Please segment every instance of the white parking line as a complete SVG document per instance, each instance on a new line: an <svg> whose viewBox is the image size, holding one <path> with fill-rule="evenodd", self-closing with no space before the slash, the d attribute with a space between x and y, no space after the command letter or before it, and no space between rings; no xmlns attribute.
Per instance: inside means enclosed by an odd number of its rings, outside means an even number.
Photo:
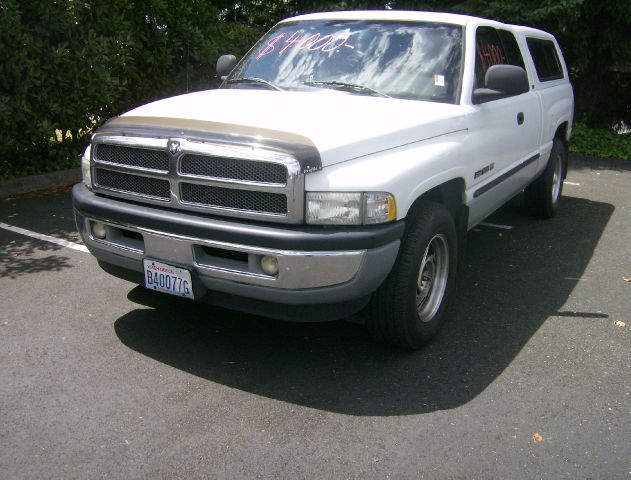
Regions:
<svg viewBox="0 0 631 480"><path fill-rule="evenodd" d="M567 181L562 182L566 185L579 186L582 184L578 183Z"/></svg>
<svg viewBox="0 0 631 480"><path fill-rule="evenodd" d="M42 234L0 222L0 228L16 233L47 242L62 246L68 248L83 252L89 252L87 248L83 245L75 243L54 237Z"/></svg>
<svg viewBox="0 0 631 480"><path fill-rule="evenodd" d="M512 226L496 224L483 222L478 225L483 226L495 228L507 230L509 230L513 228Z"/></svg>

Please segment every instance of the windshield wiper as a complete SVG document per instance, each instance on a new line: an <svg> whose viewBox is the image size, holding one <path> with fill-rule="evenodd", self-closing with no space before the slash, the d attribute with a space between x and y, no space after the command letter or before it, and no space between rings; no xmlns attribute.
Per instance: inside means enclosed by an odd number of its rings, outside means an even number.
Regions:
<svg viewBox="0 0 631 480"><path fill-rule="evenodd" d="M331 88L344 91L353 92L388 98L392 98L391 97L368 87L356 84L344 82L334 81L306 81L302 84L310 86L326 88Z"/></svg>
<svg viewBox="0 0 631 480"><path fill-rule="evenodd" d="M227 81L228 84L245 83L260 85L262 85L274 90L283 91L283 89L266 80L260 78L252 77L237 77L239 78L234 78Z"/></svg>

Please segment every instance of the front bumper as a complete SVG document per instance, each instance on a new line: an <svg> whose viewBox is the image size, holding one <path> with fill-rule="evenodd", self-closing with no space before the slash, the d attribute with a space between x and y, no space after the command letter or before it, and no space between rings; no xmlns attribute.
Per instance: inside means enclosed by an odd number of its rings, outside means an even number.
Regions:
<svg viewBox="0 0 631 480"><path fill-rule="evenodd" d="M299 226L278 226L247 221L214 218L195 213L169 210L96 195L80 183L73 188L73 202L77 226L86 245L104 269L115 275L143 284L143 258L150 258L191 270L197 299L211 303L268 316L295 320L333 319L351 314L365 306L372 292L384 281L395 261L404 227L403 222L367 227L331 228ZM260 258L265 255L276 256L280 272L275 276L266 275L260 268ZM100 241L91 234L90 221L97 221L106 225L107 237Z"/></svg>

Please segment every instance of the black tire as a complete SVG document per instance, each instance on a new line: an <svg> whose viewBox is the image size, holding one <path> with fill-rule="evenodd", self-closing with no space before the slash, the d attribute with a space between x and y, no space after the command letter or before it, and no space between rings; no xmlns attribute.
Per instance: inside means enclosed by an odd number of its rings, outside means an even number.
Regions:
<svg viewBox="0 0 631 480"><path fill-rule="evenodd" d="M567 149L566 144L559 139L555 139L553 145L548 163L545 169L539 178L526 188L525 193L525 199L526 205L531 214L537 217L547 219L554 217L559 207L561 199L567 161Z"/></svg>
<svg viewBox="0 0 631 480"><path fill-rule="evenodd" d="M372 337L380 342L407 349L417 349L432 339L438 331L442 323L446 304L454 286L458 261L458 242L453 217L444 206L431 202L420 202L407 217L406 233L402 241L400 251L394 266L388 277L375 293L368 308L367 327ZM432 252L435 258L433 264L431 260Z"/></svg>

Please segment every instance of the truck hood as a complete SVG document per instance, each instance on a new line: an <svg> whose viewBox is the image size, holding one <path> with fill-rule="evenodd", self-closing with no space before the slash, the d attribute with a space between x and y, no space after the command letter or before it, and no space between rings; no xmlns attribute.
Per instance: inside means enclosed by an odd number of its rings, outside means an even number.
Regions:
<svg viewBox="0 0 631 480"><path fill-rule="evenodd" d="M264 130L268 135L270 130L307 137L319 151L322 166L330 165L424 140L464 129L464 107L457 105L356 95L328 90L312 92L285 92L261 90L221 89L198 92L169 98L144 105L124 114L121 118L133 123L133 117L162 119L167 124L169 119L178 119L178 125L183 120L188 120L245 126L249 128Z"/></svg>

